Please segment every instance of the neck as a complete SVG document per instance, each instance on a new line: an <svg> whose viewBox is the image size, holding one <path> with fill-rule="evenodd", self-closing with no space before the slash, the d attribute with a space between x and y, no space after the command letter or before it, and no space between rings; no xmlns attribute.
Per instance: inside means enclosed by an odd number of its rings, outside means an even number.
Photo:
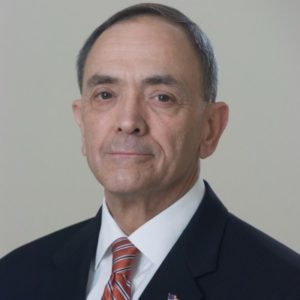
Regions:
<svg viewBox="0 0 300 300"><path fill-rule="evenodd" d="M145 223L173 204L189 191L197 180L198 178L198 169L193 175L183 182L175 182L169 190L153 191L149 191L146 193L144 191L127 194L116 194L105 190L105 197L107 206L113 218L125 234L129 235Z"/></svg>

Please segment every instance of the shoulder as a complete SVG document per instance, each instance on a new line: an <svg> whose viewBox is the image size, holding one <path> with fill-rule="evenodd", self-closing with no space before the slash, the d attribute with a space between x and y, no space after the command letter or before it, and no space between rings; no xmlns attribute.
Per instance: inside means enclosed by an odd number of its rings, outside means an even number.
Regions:
<svg viewBox="0 0 300 300"><path fill-rule="evenodd" d="M86 224L91 220L86 220L81 222L67 227L37 239L18 248L9 253L0 260L0 270L7 264L13 264L11 263L19 264L26 261L26 259L30 260L32 259L36 260L36 259L44 257L45 258L51 256L65 241L82 228Z"/></svg>
<svg viewBox="0 0 300 300"><path fill-rule="evenodd" d="M245 253L249 253L249 255L260 255L264 254L267 256L265 258L267 261L272 259L277 260L300 267L300 255L294 251L273 238L256 228L235 216L229 213L229 216L226 228L226 236L227 240L232 242L236 247L237 243L243 249Z"/></svg>
<svg viewBox="0 0 300 300"><path fill-rule="evenodd" d="M272 271L276 268L276 273L283 272L294 272L300 275L300 255L294 251L273 238L227 211L227 210L207 183L206 184L206 200L205 214L208 213L210 218L214 219L215 222L226 215L226 220L222 229L222 238L220 252L221 258L225 261L229 261L232 265L236 265L250 268L255 266L259 270L264 271L263 274L268 271ZM221 205L222 209L215 207Z"/></svg>
<svg viewBox="0 0 300 300"><path fill-rule="evenodd" d="M225 228L223 243L221 254L224 264L234 272L241 274L245 279L245 276L252 282L266 286L275 287L280 290L281 287L286 290L287 286L291 287L300 285L300 255L271 237L229 213L227 224Z"/></svg>
<svg viewBox="0 0 300 300"><path fill-rule="evenodd" d="M40 281L41 274L49 274L53 268L53 256L69 239L83 228L90 220L87 220L65 228L38 239L16 249L5 256L0 261L0 298L7 293L11 293L12 290L19 288L26 290L34 289Z"/></svg>

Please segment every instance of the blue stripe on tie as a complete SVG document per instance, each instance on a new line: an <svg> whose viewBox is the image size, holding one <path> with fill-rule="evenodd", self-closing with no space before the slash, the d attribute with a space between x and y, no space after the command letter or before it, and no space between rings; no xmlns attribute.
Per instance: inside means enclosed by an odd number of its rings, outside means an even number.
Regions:
<svg viewBox="0 0 300 300"><path fill-rule="evenodd" d="M117 281L115 282L118 289L125 299L130 300L130 298L126 291L125 291L123 287L119 282L120 281Z"/></svg>

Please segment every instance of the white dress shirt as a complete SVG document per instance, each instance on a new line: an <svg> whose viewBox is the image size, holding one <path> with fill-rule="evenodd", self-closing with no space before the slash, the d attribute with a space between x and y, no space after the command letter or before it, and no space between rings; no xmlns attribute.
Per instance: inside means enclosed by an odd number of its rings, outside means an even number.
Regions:
<svg viewBox="0 0 300 300"><path fill-rule="evenodd" d="M138 248L140 252L132 271L132 300L137 300L140 296L163 261L191 219L200 204L204 194L205 188L203 180L200 178L192 188L181 198L169 207L148 221L127 237L125 233L120 229L108 210L104 199L102 207L102 220L95 259L91 265L87 290L87 300L101 300L105 286L110 277L112 268L112 259L111 244L117 239L121 237L126 237Z"/></svg>

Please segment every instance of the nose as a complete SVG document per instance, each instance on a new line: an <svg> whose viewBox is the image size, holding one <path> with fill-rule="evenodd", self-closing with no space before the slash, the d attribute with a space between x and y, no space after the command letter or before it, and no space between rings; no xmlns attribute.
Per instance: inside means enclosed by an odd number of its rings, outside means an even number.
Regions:
<svg viewBox="0 0 300 300"><path fill-rule="evenodd" d="M135 96L131 96L130 98L122 99L121 103L119 106L117 118L117 131L120 133L133 134L131 135L143 136L147 131L147 123L145 119L143 108L139 98Z"/></svg>

